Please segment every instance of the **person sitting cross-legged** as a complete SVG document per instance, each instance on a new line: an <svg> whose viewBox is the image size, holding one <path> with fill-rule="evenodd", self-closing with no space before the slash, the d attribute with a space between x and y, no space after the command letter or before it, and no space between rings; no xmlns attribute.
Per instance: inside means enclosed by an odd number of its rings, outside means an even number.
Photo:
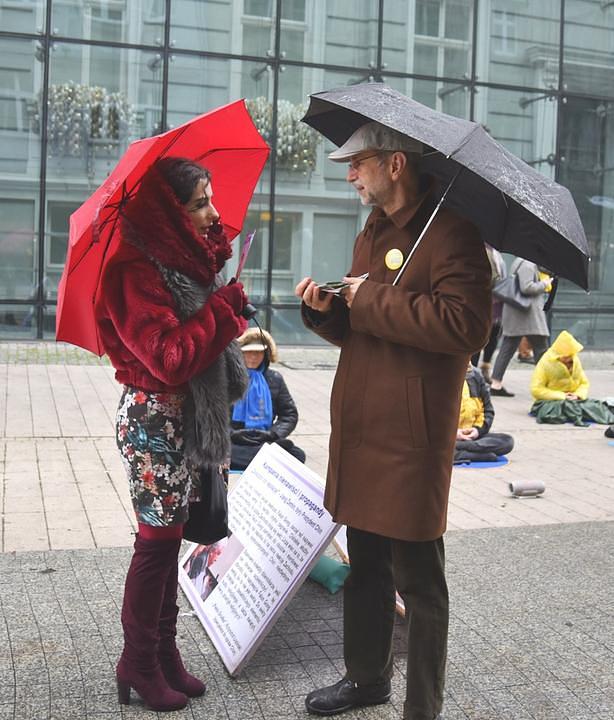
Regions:
<svg viewBox="0 0 614 720"><path fill-rule="evenodd" d="M470 364L468 368L462 391L461 406L454 457L454 464L459 464L477 461L481 462L494 461L500 456L508 454L514 448L514 441L511 435L503 433L490 433L494 417L494 410L488 387L481 373Z"/></svg>
<svg viewBox="0 0 614 720"><path fill-rule="evenodd" d="M605 402L588 398L589 382L578 355L584 347L565 329L558 336L551 346L538 362L531 379L531 392L535 401L530 412L535 416L538 423L557 424L567 422L572 422L577 425L584 425L588 422L607 424L614 422L614 413Z"/></svg>
<svg viewBox="0 0 614 720"><path fill-rule="evenodd" d="M277 360L277 349L275 341L267 331L249 327L238 340L249 375L249 386L244 398L236 402L232 410L231 431L231 470L244 470L265 443L275 442L301 462L305 462L306 457L304 451L293 443L288 437L298 423L298 413L296 405L281 374L268 366Z"/></svg>

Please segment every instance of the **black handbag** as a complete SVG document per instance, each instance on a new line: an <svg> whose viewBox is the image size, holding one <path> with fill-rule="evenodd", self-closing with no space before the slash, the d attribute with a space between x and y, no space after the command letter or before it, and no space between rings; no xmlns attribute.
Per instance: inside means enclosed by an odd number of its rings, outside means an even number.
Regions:
<svg viewBox="0 0 614 720"><path fill-rule="evenodd" d="M492 292L494 297L516 309L521 310L527 310L531 307L532 301L531 297L522 294L519 287L518 276L515 274L511 274L496 283L493 287Z"/></svg>
<svg viewBox="0 0 614 720"><path fill-rule="evenodd" d="M226 471L210 470L201 470L201 501L189 503L189 515L188 520L183 527L183 535L184 539L203 545L208 545L228 536L228 518L227 485Z"/></svg>

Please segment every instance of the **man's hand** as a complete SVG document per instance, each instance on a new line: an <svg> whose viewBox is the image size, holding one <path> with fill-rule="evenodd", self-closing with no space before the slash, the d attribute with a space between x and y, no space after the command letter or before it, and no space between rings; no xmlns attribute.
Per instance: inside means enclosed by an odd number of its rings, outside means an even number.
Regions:
<svg viewBox="0 0 614 720"><path fill-rule="evenodd" d="M307 307L322 313L327 313L330 309L332 302L334 296L330 293L324 293L319 290L316 283L308 276L298 283L295 289L295 295L303 301Z"/></svg>
<svg viewBox="0 0 614 720"><path fill-rule="evenodd" d="M355 277L344 277L343 282L347 283L348 287L343 290L341 294L346 303L349 309L351 307L353 302L357 291L360 286L365 280L365 278Z"/></svg>
<svg viewBox="0 0 614 720"><path fill-rule="evenodd" d="M568 400L578 400L580 399L579 396L573 393L565 393L565 398Z"/></svg>
<svg viewBox="0 0 614 720"><path fill-rule="evenodd" d="M474 440L479 437L479 433L476 427L468 428L463 429L461 428L457 429L457 433L456 440Z"/></svg>

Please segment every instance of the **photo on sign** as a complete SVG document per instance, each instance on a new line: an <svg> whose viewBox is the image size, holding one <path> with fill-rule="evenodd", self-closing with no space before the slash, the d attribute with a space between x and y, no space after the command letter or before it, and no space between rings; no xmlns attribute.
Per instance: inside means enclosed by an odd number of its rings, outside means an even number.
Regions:
<svg viewBox="0 0 614 720"><path fill-rule="evenodd" d="M204 602L242 551L244 547L235 536L227 537L209 545L193 545L189 555L184 559L183 568L201 601Z"/></svg>

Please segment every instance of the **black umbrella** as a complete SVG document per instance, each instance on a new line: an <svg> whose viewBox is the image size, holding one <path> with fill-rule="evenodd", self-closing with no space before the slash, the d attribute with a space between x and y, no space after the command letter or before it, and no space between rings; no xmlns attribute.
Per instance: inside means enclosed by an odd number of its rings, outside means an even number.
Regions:
<svg viewBox="0 0 614 720"><path fill-rule="evenodd" d="M424 169L437 177L444 187L450 186L443 203L470 220L479 228L484 241L503 251L531 260L554 274L567 278L586 290L588 286L588 244L576 206L570 193L567 189L542 175L507 150L492 138L481 125L435 111L381 83L363 83L311 95L310 104L303 121L340 146L364 123L375 120L426 144L424 155Z"/></svg>

